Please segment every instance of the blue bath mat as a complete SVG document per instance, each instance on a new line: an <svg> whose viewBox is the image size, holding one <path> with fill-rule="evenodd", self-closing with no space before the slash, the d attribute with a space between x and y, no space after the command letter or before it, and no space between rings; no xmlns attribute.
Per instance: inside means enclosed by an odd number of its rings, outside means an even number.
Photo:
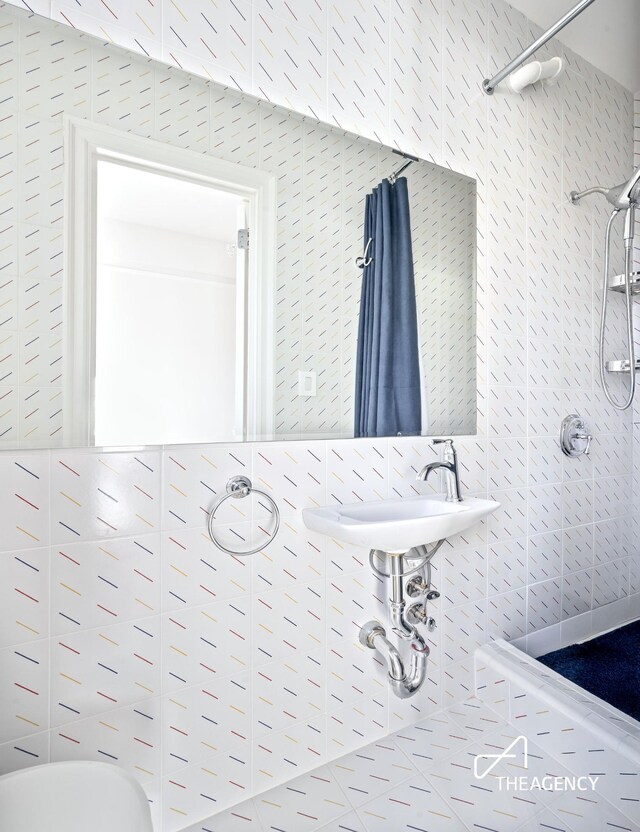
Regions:
<svg viewBox="0 0 640 832"><path fill-rule="evenodd" d="M576 644L538 657L538 661L605 701L634 718L640 721L640 620L639 620L581 644Z"/></svg>

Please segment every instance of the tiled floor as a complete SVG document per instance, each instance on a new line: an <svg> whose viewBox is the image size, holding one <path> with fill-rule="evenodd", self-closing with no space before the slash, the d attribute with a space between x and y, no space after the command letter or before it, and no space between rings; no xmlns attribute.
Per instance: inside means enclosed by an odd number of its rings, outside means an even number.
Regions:
<svg viewBox="0 0 640 832"><path fill-rule="evenodd" d="M594 791L507 791L500 776L563 776L571 773L529 739L528 767L524 769L521 758L500 762L487 777L478 780L474 774L474 757L478 754L496 754L503 750L522 732L478 700L470 700L316 770L189 828L188 832L313 832L402 832L465 832L637 832L638 827ZM623 777L618 764L623 760L611 748L616 774L608 774Z"/></svg>

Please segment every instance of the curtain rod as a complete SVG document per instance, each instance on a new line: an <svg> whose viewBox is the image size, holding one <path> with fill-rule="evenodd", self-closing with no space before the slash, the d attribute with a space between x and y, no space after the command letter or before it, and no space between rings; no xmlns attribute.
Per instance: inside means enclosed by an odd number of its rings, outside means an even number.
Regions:
<svg viewBox="0 0 640 832"><path fill-rule="evenodd" d="M391 184L394 184L397 179L406 168L408 168L412 163L421 161L418 157L412 155L392 148L393 153L402 157L407 161L396 171L391 174L388 179Z"/></svg>
<svg viewBox="0 0 640 832"><path fill-rule="evenodd" d="M485 93L489 95L493 94L496 86L524 62L529 57L558 33L562 29L596 0L581 0L551 27L545 32L532 44L519 55L510 62L505 68L490 79L485 79L482 83L482 87Z"/></svg>

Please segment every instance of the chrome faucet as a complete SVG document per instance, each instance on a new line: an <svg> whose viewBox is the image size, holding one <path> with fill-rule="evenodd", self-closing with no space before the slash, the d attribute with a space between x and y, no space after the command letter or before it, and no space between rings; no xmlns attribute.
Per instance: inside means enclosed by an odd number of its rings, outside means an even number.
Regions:
<svg viewBox="0 0 640 832"><path fill-rule="evenodd" d="M417 480L427 481L432 471L443 470L447 473L446 481L447 489L447 495L446 500L452 502L458 502L462 501L457 462L457 456L452 439L434 439L432 444L444 444L443 461L429 463L423 467L417 476Z"/></svg>

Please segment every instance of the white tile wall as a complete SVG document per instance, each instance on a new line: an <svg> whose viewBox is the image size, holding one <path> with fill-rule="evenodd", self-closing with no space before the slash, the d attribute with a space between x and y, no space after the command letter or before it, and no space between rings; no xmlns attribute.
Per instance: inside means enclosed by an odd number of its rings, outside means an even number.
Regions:
<svg viewBox="0 0 640 832"><path fill-rule="evenodd" d="M571 187L623 179L632 163L632 95L559 46L570 63L560 85L517 97L500 92L488 100L477 84L533 35L533 26L503 2L375 3L364 16L360 4L220 4L213 20L193 2L172 5L103 3L42 3L38 9L108 39L330 120L474 176L479 182L478 321L479 435L457 441L466 487L473 493L492 493L503 505L489 522L443 548L436 565L443 592L433 636L429 683L415 700L390 699L380 666L356 642L358 623L380 614L385 591L368 570L365 553L311 535L300 525L303 506L414 492L416 468L434 455L427 440L350 441L172 449L136 453L68 452L4 454L0 457L0 558L4 567L0 699L1 769L75 757L116 760L140 777L166 830L177 829L324 763L470 695L474 688L472 649L491 638L557 626L588 607L599 612L640 591L631 487L632 416L613 413L603 401L593 358L603 219L597 203L573 210L564 197ZM55 378L46 360L57 328L55 291L62 266L56 188L2 227L2 306L28 322L34 319L30 280L41 282L38 342L0 337L6 367L32 357L37 390L51 388L49 403L55 409ZM248 472L277 499L283 513L282 537L250 561L223 557L203 534L206 509L231 473ZM53 79L6 87L33 117L57 130L61 110L94 117L86 95L87 77L102 78L99 59L78 61L68 44L88 44L80 34L62 32L60 53L77 70L77 82L52 101ZM122 88L107 119L149 135L160 125L175 142L185 138L174 119L162 121L164 95L178 95L171 85L150 89L138 58L119 68ZM595 434L593 460L562 461L555 440L561 417L576 409L587 418ZM8 14L1 17L8 58L28 67L52 46L40 35L21 43ZM248 509L244 515L221 518L223 533L254 542L258 531ZM184 109L193 146L203 146L197 102L190 98ZM622 348L615 314L608 350ZM144 106L129 107L129 78ZM8 155L3 162L8 182L16 175Z"/></svg>

